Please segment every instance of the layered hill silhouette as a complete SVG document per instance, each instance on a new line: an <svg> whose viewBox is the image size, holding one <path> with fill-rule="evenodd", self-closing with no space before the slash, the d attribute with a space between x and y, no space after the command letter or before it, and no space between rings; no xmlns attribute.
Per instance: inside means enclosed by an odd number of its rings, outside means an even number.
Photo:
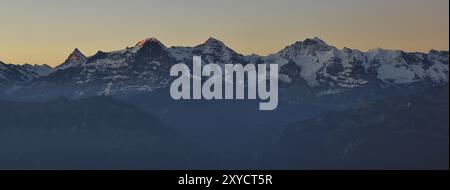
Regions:
<svg viewBox="0 0 450 190"><path fill-rule="evenodd" d="M447 168L449 156L448 150L449 134L449 86L444 86L431 89L419 95L393 97L367 103L357 108L338 112L329 112L313 118L290 124L284 128L273 145L273 151L267 156L279 162L270 162L272 168L326 169L440 169Z"/></svg>

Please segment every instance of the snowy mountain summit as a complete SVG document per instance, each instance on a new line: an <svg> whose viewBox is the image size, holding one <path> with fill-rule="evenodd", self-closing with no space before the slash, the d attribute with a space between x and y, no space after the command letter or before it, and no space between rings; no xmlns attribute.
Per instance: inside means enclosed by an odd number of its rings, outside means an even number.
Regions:
<svg viewBox="0 0 450 190"><path fill-rule="evenodd" d="M57 69L65 69L74 66L78 65L85 64L87 60L87 58L77 47L68 57L65 62L57 67Z"/></svg>
<svg viewBox="0 0 450 190"><path fill-rule="evenodd" d="M347 48L339 49L329 45L319 38L314 38L297 42L276 53L262 58L267 63L275 63L280 65L282 70L281 74L285 74L285 78L284 82L291 83L294 81L306 83L307 87L324 89L328 92L339 92L354 88L370 85L386 85L405 86L419 83L438 84L448 83L448 52L431 51L428 53L410 53L399 50L385 50L380 48L364 52Z"/></svg>
<svg viewBox="0 0 450 190"><path fill-rule="evenodd" d="M166 47L165 46L165 45L161 43L158 39L154 38L145 38L147 39L141 40L136 44L136 46L141 47L145 46L146 45L154 43L160 46Z"/></svg>

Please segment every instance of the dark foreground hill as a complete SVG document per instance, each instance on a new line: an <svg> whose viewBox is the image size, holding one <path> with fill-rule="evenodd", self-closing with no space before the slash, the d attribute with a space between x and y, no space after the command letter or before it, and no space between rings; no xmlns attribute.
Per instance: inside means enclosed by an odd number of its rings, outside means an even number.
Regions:
<svg viewBox="0 0 450 190"><path fill-rule="evenodd" d="M448 169L449 165L449 87L445 86L436 88L419 95L388 98L383 100L368 103L359 108L346 111L328 113L315 118L291 124L282 132L275 142L267 158L266 163L270 168L299 169L423 169Z"/></svg>
<svg viewBox="0 0 450 190"><path fill-rule="evenodd" d="M57 99L47 102L12 102L0 101L0 169L156 169L185 168L189 166L187 160L190 159L188 146L174 133L156 117L140 110L136 107L125 104L109 97L102 96L78 100L68 100L64 98Z"/></svg>

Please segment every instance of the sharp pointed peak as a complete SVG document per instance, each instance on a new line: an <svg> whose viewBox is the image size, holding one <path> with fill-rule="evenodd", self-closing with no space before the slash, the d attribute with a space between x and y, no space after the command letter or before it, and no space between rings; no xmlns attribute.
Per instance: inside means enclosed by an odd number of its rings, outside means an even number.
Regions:
<svg viewBox="0 0 450 190"><path fill-rule="evenodd" d="M57 66L56 68L66 68L71 67L71 66L85 63L87 58L78 48L75 48L71 54L70 52L70 54L67 58L63 64Z"/></svg>
<svg viewBox="0 0 450 190"><path fill-rule="evenodd" d="M86 56L77 48L76 48L70 53L69 57L72 56Z"/></svg>

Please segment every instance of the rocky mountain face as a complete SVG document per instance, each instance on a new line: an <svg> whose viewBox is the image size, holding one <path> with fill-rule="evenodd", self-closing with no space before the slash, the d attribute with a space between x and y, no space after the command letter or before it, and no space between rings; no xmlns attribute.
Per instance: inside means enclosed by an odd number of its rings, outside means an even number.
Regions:
<svg viewBox="0 0 450 190"><path fill-rule="evenodd" d="M87 57L82 53L81 52L77 47L69 56L66 60L65 62L60 65L57 66L56 69L61 70L63 70L67 68L76 66L84 64L87 62Z"/></svg>

